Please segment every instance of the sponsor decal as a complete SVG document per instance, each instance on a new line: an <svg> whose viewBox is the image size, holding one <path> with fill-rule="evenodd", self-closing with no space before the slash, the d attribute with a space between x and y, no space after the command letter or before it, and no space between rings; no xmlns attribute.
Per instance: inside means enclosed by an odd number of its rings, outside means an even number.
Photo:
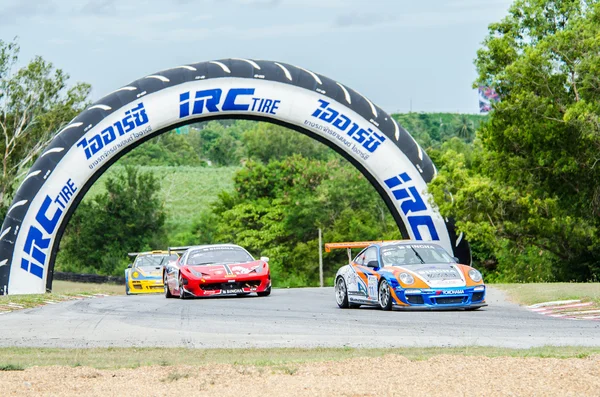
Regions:
<svg viewBox="0 0 600 397"><path fill-rule="evenodd" d="M254 96L255 88L232 88L223 93L223 89L217 88L192 92L184 92L179 95L179 108L180 112L179 117L184 118L193 115L226 111L249 111L276 115L282 100L278 100L267 98L263 98Z"/></svg>
<svg viewBox="0 0 600 397"><path fill-rule="evenodd" d="M259 266L256 266L251 269L241 266L235 266L231 268L231 271L238 274L248 274L252 271L256 269Z"/></svg>
<svg viewBox="0 0 600 397"><path fill-rule="evenodd" d="M130 133L140 126L146 125L149 121L143 102L141 102L133 108L125 112L125 116L120 120L109 126L99 133L88 139L85 137L77 143L77 146L82 148L88 160L106 146L114 142L120 137L122 137Z"/></svg>
<svg viewBox="0 0 600 397"><path fill-rule="evenodd" d="M243 293L244 291L244 290L240 288L236 289L233 289L221 290L221 294L226 294Z"/></svg>
<svg viewBox="0 0 600 397"><path fill-rule="evenodd" d="M369 298L374 299L378 298L377 297L377 293L378 281L377 277L373 275L369 275L368 278L368 292Z"/></svg>
<svg viewBox="0 0 600 397"><path fill-rule="evenodd" d="M365 160L368 159L369 155L375 152L380 145L386 139L384 135L375 131L369 127L365 128L354 121L349 117L331 107L330 102L319 99L319 107L310 115L329 124L337 129L337 131L344 132L345 136L327 127L306 120L305 125L318 129L334 136L358 155Z"/></svg>
<svg viewBox="0 0 600 397"><path fill-rule="evenodd" d="M77 189L74 182L69 178L54 199L47 195L44 199L35 216L35 221L29 228L23 248L21 264L21 269L41 279L43 278L45 264L50 244L51 237L55 231L63 214Z"/></svg>
<svg viewBox="0 0 600 397"><path fill-rule="evenodd" d="M384 181L387 186L392 192L402 212L407 218L409 224L416 240L424 240L422 232L425 227L430 236L431 240L439 240L439 236L432 218L426 214L428 210L427 206L411 179L406 172L395 176Z"/></svg>
<svg viewBox="0 0 600 397"><path fill-rule="evenodd" d="M446 295L451 295L464 294L464 290L445 290L441 292Z"/></svg>

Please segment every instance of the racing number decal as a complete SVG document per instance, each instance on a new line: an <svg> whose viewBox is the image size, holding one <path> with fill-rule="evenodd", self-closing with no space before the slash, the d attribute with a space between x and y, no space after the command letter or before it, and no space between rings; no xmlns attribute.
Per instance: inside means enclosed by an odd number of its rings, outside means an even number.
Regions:
<svg viewBox="0 0 600 397"><path fill-rule="evenodd" d="M369 275L368 278L368 295L369 299L377 299L377 291L378 281L377 277L373 275Z"/></svg>

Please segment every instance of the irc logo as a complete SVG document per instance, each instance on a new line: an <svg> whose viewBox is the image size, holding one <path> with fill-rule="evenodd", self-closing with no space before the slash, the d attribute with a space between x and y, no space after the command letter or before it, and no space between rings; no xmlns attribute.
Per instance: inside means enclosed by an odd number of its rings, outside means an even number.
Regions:
<svg viewBox="0 0 600 397"><path fill-rule="evenodd" d="M423 212L428 210L427 206L415 187L407 173L403 173L399 175L388 179L384 181L388 188L390 188L395 198L400 204L401 211L406 216L414 235L415 239L420 240L424 240L419 227L426 227L431 237L431 240L439 240L439 236L436 229L432 217Z"/></svg>
<svg viewBox="0 0 600 397"><path fill-rule="evenodd" d="M353 122L350 118L330 107L330 103L326 101L319 99L320 106L312 113L312 116L331 124L339 130L344 132L354 140L365 148L371 153L374 153L381 143L385 141L385 135L379 135L370 128L365 129L360 127L357 123Z"/></svg>
<svg viewBox="0 0 600 397"><path fill-rule="evenodd" d="M139 103L137 106L125 112L125 117L121 120L108 127L88 140L85 137L77 143L77 146L83 148L87 159L89 159L107 145L113 142L119 137L131 132L136 128L148 123L149 120L144 107L143 103Z"/></svg>
<svg viewBox="0 0 600 397"><path fill-rule="evenodd" d="M276 115L281 101L267 98L254 97L255 88L230 88L224 96L221 88L212 89L197 91L193 94L193 100L191 92L184 92L179 95L179 99L180 119L193 115L203 114L205 111L210 113L224 111L249 111Z"/></svg>
<svg viewBox="0 0 600 397"><path fill-rule="evenodd" d="M21 268L26 271L42 279L44 274L44 267L51 238L58 225L58 223L62 215L78 188L70 178L53 201L50 196L46 196L35 217L37 224L30 226L24 245L21 262ZM44 233L49 236L44 238Z"/></svg>

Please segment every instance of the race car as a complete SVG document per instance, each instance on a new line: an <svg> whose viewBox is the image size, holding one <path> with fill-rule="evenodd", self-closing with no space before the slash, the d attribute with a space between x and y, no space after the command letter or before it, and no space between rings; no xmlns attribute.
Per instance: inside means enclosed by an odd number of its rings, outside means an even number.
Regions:
<svg viewBox="0 0 600 397"><path fill-rule="evenodd" d="M186 298L231 295L241 296L256 293L260 296L268 296L271 292L271 280L267 257L262 257L257 261L242 247L232 244L217 244L186 247L168 248L172 252L183 252L178 260L167 265L163 272L164 291L166 298L178 297L182 299Z"/></svg>
<svg viewBox="0 0 600 397"><path fill-rule="evenodd" d="M336 274L334 287L336 302L340 308L355 308L362 305L377 306L384 310L389 310L393 307L427 309L456 309L475 310L487 305L485 301L486 288L480 272L472 267L457 263L457 258L453 257L442 247L434 243L411 240L400 240L396 241L374 241L324 244L327 253L333 249L344 248L348 250L350 263L340 268ZM364 248L352 261L350 258L350 248Z"/></svg>
<svg viewBox="0 0 600 397"><path fill-rule="evenodd" d="M159 293L163 291L163 284L162 271L164 267L168 262L177 260L178 256L176 253L170 253L167 251L148 251L150 252L129 253L128 255L135 258L134 262L125 269L125 286L127 295L153 293Z"/></svg>

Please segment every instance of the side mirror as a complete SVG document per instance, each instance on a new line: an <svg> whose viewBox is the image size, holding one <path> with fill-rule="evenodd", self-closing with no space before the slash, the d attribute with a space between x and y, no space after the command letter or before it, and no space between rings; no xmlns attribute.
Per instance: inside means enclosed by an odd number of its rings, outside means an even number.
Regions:
<svg viewBox="0 0 600 397"><path fill-rule="evenodd" d="M128 264L127 268L131 268L132 267L132 263Z"/></svg>
<svg viewBox="0 0 600 397"><path fill-rule="evenodd" d="M261 258L260 256L260 260L266 262L270 261L269 260L269 257L262 256Z"/></svg>
<svg viewBox="0 0 600 397"><path fill-rule="evenodd" d="M369 261L367 264L368 267L375 268L379 267L379 262L376 260L371 260L373 261Z"/></svg>

